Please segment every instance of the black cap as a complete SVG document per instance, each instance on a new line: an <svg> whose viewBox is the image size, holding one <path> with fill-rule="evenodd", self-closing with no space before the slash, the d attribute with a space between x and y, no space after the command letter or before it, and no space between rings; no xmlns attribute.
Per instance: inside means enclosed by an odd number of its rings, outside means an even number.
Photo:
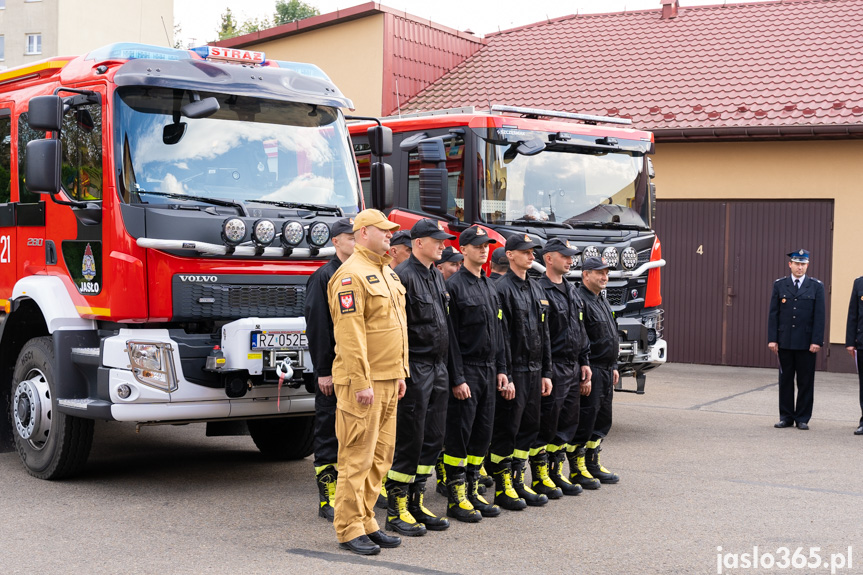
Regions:
<svg viewBox="0 0 863 575"><path fill-rule="evenodd" d="M498 265L509 265L509 261L506 255L506 248L501 247L493 250L491 261Z"/></svg>
<svg viewBox="0 0 863 575"><path fill-rule="evenodd" d="M596 257L589 257L584 260L582 267L582 271L589 270L601 270L610 268L609 264L605 260L604 258Z"/></svg>
<svg viewBox="0 0 863 575"><path fill-rule="evenodd" d="M517 234L509 237L507 240L505 246L506 251L519 251L532 249L538 247L540 245L527 234Z"/></svg>
<svg viewBox="0 0 863 575"><path fill-rule="evenodd" d="M490 238L486 230L478 226L472 226L461 232L459 239L459 246L470 245L481 245L485 243L495 244L499 243L494 239Z"/></svg>
<svg viewBox="0 0 863 575"><path fill-rule="evenodd" d="M810 252L804 249L800 249L798 250L787 254L788 257L790 257L792 262L808 263L809 261Z"/></svg>
<svg viewBox="0 0 863 575"><path fill-rule="evenodd" d="M542 250L543 254L551 252L558 252L565 256L573 256L582 252L576 246L571 246L568 240L563 240L556 237L548 241Z"/></svg>
<svg viewBox="0 0 863 575"><path fill-rule="evenodd" d="M411 230L401 230L395 233L394 233L390 241L390 246L399 245L404 245L411 248Z"/></svg>
<svg viewBox="0 0 863 575"><path fill-rule="evenodd" d="M337 221L332 225L331 230L331 236L334 237L345 233L350 234L354 234L353 226L354 224L353 219L349 218L344 218Z"/></svg>
<svg viewBox="0 0 863 575"><path fill-rule="evenodd" d="M429 237L440 240L448 240L455 239L455 236L444 231L443 226L443 222L425 218L415 223L411 230L411 239Z"/></svg>
<svg viewBox="0 0 863 575"><path fill-rule="evenodd" d="M441 259L435 262L436 264L440 264L448 262L456 262L461 261L465 258L461 253L456 250L451 246L447 246L443 251Z"/></svg>

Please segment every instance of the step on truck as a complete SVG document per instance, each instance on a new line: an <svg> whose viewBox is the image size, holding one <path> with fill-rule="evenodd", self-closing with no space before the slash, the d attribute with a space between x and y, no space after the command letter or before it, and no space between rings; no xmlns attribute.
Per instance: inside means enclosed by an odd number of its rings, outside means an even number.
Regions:
<svg viewBox="0 0 863 575"><path fill-rule="evenodd" d="M654 151L653 133L628 128L629 119L495 105L487 112L468 107L382 119L384 125L392 130L395 153L384 160L393 168L394 199L386 208L390 219L409 229L421 217L439 218L454 235L474 223L483 226L492 238L502 243L513 234L526 234L542 245L553 236L565 239L582 250L567 280L580 282L583 257L602 256L611 267L605 296L615 313L619 330L621 375L634 375L635 389L623 387L622 378L617 390L644 393L646 374L667 360L667 342L662 338L663 315L660 285L663 260L660 242L652 228L655 209L654 171L649 157ZM368 195L373 154L366 131L367 123L349 124L361 173ZM544 273L539 257L531 274Z"/></svg>
<svg viewBox="0 0 863 575"><path fill-rule="evenodd" d="M53 480L77 473L88 459L95 419L157 425L208 421L208 434L248 432L262 453L279 458L302 458L311 453L314 405L312 367L307 348L303 310L307 277L335 253L329 240L331 223L363 208L359 177L342 109L353 105L319 68L306 64L267 60L264 53L211 47L177 50L137 44L113 44L76 58L55 58L0 73L0 409L0 450L16 450L30 475ZM372 126L371 144L387 142L386 131ZM385 193L376 179L374 195Z"/></svg>

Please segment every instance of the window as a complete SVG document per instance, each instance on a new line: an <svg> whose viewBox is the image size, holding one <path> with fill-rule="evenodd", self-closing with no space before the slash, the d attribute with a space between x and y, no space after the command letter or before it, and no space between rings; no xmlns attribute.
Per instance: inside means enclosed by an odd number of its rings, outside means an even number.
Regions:
<svg viewBox="0 0 863 575"><path fill-rule="evenodd" d="M0 0L0 9L4 9L6 8L6 4L5 0Z"/></svg>
<svg viewBox="0 0 863 575"><path fill-rule="evenodd" d="M102 130L101 105L91 104L71 110L64 115L61 134L62 148L61 185L69 196L80 201L102 200Z"/></svg>
<svg viewBox="0 0 863 575"><path fill-rule="evenodd" d="M464 162L465 142L462 136L457 136L451 139L444 141L446 153L446 166L448 173L448 182L449 186L447 202L448 214L456 217L464 222ZM415 148L409 155L408 194L408 209L421 212L419 194L419 169L424 168L436 168L436 164L428 163L420 163L418 152Z"/></svg>
<svg viewBox="0 0 863 575"><path fill-rule="evenodd" d="M0 110L0 203L6 203L10 201L11 197L11 120L8 110Z"/></svg>
<svg viewBox="0 0 863 575"><path fill-rule="evenodd" d="M41 130L35 130L29 126L27 113L21 113L18 118L18 164L19 186L19 201L22 203L35 203L40 201L39 195L28 190L24 181L26 170L26 157L25 152L27 142L37 139L41 139L45 137L45 132Z"/></svg>
<svg viewBox="0 0 863 575"><path fill-rule="evenodd" d="M0 35L0 61L5 60L5 36ZM1 3L3 1L1 0L0 0Z"/></svg>
<svg viewBox="0 0 863 575"><path fill-rule="evenodd" d="M41 54L41 49L42 43L41 34L27 34L26 39L26 50L25 54Z"/></svg>

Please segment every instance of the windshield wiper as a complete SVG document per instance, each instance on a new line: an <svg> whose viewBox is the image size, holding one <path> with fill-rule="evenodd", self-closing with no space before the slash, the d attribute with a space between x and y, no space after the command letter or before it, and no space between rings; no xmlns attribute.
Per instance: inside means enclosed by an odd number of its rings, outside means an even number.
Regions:
<svg viewBox="0 0 863 575"><path fill-rule="evenodd" d="M176 199L198 201L215 205L239 208L243 214L243 207L238 203L229 200L192 195L173 193L142 190L136 190L133 192L139 195L146 194L173 198Z"/></svg>
<svg viewBox="0 0 863 575"><path fill-rule="evenodd" d="M575 228L589 228L612 229L626 229L639 230L650 229L643 225L614 222L586 221L572 220L568 220L568 225Z"/></svg>
<svg viewBox="0 0 863 575"><path fill-rule="evenodd" d="M526 220L520 219L518 220L511 220L502 222L506 225L528 226L551 227L556 227L573 228L569 223L544 220Z"/></svg>
<svg viewBox="0 0 863 575"><path fill-rule="evenodd" d="M334 205L322 204L299 203L295 202L277 201L254 199L256 200L244 200L248 202L272 205L285 208L300 209L314 211L327 211L342 215L342 211L340 207Z"/></svg>

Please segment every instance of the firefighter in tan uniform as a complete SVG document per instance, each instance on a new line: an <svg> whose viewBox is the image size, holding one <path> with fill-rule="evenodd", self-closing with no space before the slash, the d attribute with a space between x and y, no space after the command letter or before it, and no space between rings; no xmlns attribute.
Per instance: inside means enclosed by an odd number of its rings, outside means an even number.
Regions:
<svg viewBox="0 0 863 575"><path fill-rule="evenodd" d="M387 253L392 232L400 226L387 220L383 212L369 209L361 212L354 221L356 244L355 251L334 274L328 284L328 298L334 329L336 355L332 371L334 388L337 399L336 434L338 441L339 480L336 487L334 525L340 547L362 555L378 554L381 547L397 547L402 540L381 532L372 509L380 492L381 480L391 465L394 452L397 402L405 393L405 378L409 376L407 323L405 309L405 290L394 271L388 265L392 259Z"/></svg>

